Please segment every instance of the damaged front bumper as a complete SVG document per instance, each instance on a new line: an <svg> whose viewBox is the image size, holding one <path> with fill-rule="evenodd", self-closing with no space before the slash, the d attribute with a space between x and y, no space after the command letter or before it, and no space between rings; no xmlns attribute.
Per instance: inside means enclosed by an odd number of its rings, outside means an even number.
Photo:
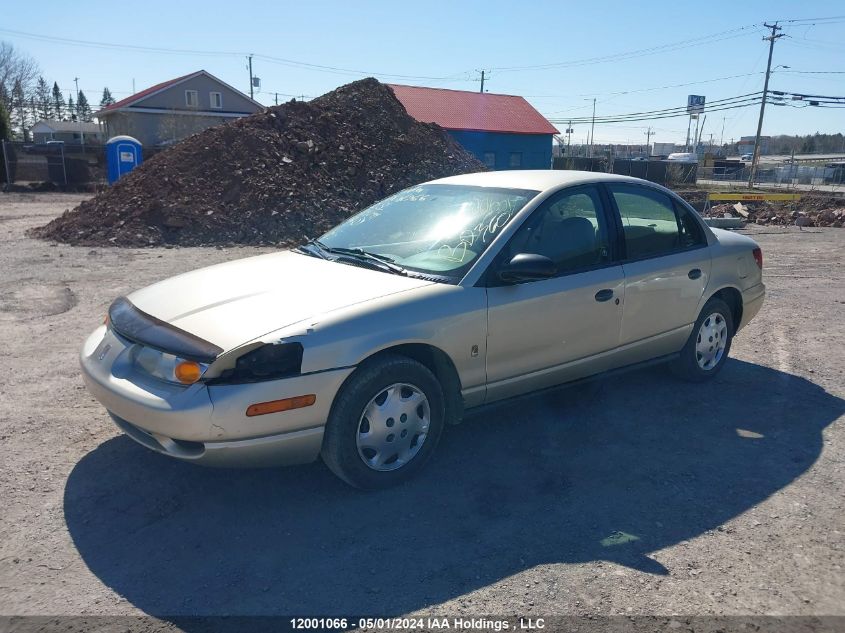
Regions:
<svg viewBox="0 0 845 633"><path fill-rule="evenodd" d="M101 326L85 341L80 356L83 378L89 391L108 411L117 426L134 440L152 450L180 459L213 466L250 467L307 463L317 458L321 447L324 427L336 392L354 368L336 369L277 380L239 385L208 385L197 383L186 387L157 379L140 370L132 361L134 343L119 336L105 326ZM306 395L316 394L314 406L294 410L251 417L246 416L247 407L255 403Z"/></svg>

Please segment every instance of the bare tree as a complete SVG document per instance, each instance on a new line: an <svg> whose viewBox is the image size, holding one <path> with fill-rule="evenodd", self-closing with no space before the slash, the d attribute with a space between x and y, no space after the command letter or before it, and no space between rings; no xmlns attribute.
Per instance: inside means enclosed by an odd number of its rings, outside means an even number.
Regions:
<svg viewBox="0 0 845 633"><path fill-rule="evenodd" d="M18 50L11 43L0 41L0 91L0 96L4 101L7 111L13 111L12 94L17 83L25 96L31 96L34 87L39 74L39 68L35 60L28 55Z"/></svg>

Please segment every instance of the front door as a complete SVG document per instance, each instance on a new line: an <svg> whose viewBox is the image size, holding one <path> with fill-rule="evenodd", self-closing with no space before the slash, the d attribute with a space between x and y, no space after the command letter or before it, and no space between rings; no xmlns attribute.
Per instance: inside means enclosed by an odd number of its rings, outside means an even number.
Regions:
<svg viewBox="0 0 845 633"><path fill-rule="evenodd" d="M541 205L519 229L494 262L487 276L488 293L487 402L563 382L601 370L603 366L596 369L595 356L617 347L624 302L624 275L621 265L613 263L610 250L608 213L604 210L599 190L592 185L563 190ZM550 258L557 265L557 275L547 279L509 283L499 279L496 271L518 253L539 254Z"/></svg>

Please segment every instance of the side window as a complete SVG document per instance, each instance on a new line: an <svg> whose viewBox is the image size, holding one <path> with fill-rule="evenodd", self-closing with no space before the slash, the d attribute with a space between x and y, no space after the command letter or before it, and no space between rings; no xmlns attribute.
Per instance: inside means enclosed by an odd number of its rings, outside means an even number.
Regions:
<svg viewBox="0 0 845 633"><path fill-rule="evenodd" d="M683 205L675 201L674 205L676 213L678 216L681 233L681 244L683 248L693 248L699 246L706 245L706 238L702 229L698 221L693 217L693 213Z"/></svg>
<svg viewBox="0 0 845 633"><path fill-rule="evenodd" d="M556 264L560 275L595 266L609 260L608 235L599 194L595 188L588 187L562 193L553 197L541 206L520 228L514 236L506 249L509 258L520 253L540 254L549 258Z"/></svg>
<svg viewBox="0 0 845 633"><path fill-rule="evenodd" d="M620 213L628 258L633 259L645 258L673 252L699 244L703 237L693 218L688 217L686 225L679 221L673 201L663 193L643 187L627 185L610 185L610 189ZM690 232L696 228L699 234L695 236ZM700 241L690 243L690 238Z"/></svg>

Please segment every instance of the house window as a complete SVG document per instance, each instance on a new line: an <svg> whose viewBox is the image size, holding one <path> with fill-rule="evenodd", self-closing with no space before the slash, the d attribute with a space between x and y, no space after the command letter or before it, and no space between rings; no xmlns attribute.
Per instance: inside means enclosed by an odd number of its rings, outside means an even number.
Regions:
<svg viewBox="0 0 845 633"><path fill-rule="evenodd" d="M198 94L196 90L185 90L185 102L187 107L197 107L198 103Z"/></svg>
<svg viewBox="0 0 845 633"><path fill-rule="evenodd" d="M210 107L213 109L222 109L222 94L219 92L210 92Z"/></svg>
<svg viewBox="0 0 845 633"><path fill-rule="evenodd" d="M489 168L495 168L496 158L495 152L489 151L485 151L483 154L483 161L485 165Z"/></svg>
<svg viewBox="0 0 845 633"><path fill-rule="evenodd" d="M522 152L510 152L509 166L512 168L518 168L522 167Z"/></svg>

